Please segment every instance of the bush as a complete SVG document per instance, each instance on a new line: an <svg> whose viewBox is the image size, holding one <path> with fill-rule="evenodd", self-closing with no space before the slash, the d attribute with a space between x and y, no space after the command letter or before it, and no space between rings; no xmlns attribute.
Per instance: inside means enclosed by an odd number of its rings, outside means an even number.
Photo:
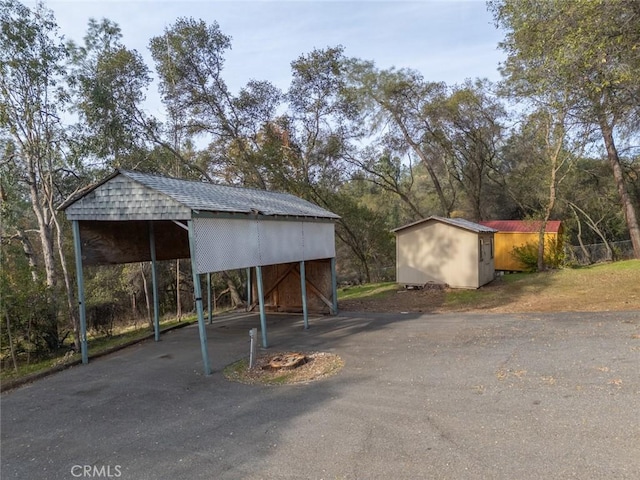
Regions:
<svg viewBox="0 0 640 480"><path fill-rule="evenodd" d="M529 272L533 272L537 271L537 262L538 248L537 244L533 243L528 243L518 247L514 247L512 251L512 255L517 261L523 265L524 271Z"/></svg>
<svg viewBox="0 0 640 480"><path fill-rule="evenodd" d="M514 247L512 251L513 257L519 261L524 266L524 270L528 272L536 272L538 269L537 263L538 253L538 242L531 242L519 247ZM562 246L562 241L558 239L549 239L545 241L544 263L547 268L552 268L556 269L561 267L564 263L565 255Z"/></svg>

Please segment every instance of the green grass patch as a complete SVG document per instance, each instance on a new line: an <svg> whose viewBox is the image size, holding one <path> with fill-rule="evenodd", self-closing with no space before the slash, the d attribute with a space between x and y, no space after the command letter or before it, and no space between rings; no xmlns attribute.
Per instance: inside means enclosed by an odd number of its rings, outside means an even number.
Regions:
<svg viewBox="0 0 640 480"><path fill-rule="evenodd" d="M243 373L247 371L249 367L249 361L246 357L242 359L237 361L233 363L226 366L223 370L223 375L228 378L236 378L240 377Z"/></svg>
<svg viewBox="0 0 640 480"><path fill-rule="evenodd" d="M129 326L122 329L117 333L110 336L88 336L88 353L89 357L101 354L136 341L153 335L154 331L152 327L146 324L135 326ZM81 359L81 354L62 350L61 354L52 356L50 358L34 361L28 364L20 364L17 371L8 368L3 370L0 374L0 380L5 381L9 381L37 374L64 364L73 362ZM176 319L171 319L161 320L160 325L161 332L179 325L187 325L193 323L198 319L193 315L188 317L184 317L179 321Z"/></svg>
<svg viewBox="0 0 640 480"><path fill-rule="evenodd" d="M446 293L445 301L445 305L449 307L461 307L474 305L481 301L486 299L486 292L478 290L452 290Z"/></svg>
<svg viewBox="0 0 640 480"><path fill-rule="evenodd" d="M294 374L290 371L285 371L261 377L257 380L250 375L248 366L249 362L246 357L227 366L223 370L223 375L230 380L248 384L258 383L264 385L283 385L289 383Z"/></svg>
<svg viewBox="0 0 640 480"><path fill-rule="evenodd" d="M347 287L338 289L338 300L355 300L365 298L382 298L398 289L398 285L394 282L383 282Z"/></svg>

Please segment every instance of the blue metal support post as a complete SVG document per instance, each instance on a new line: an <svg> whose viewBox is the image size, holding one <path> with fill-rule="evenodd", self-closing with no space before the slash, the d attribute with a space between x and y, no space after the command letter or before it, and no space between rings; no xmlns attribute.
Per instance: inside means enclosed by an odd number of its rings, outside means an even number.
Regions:
<svg viewBox="0 0 640 480"><path fill-rule="evenodd" d="M303 310L304 328L305 330L309 328L308 319L307 298L306 283L305 262L300 260L300 270L301 286L302 304Z"/></svg>
<svg viewBox="0 0 640 480"><path fill-rule="evenodd" d="M247 310L250 308L252 299L251 297L252 293L251 288L251 269L250 267L246 269L247 281L247 287L246 285L247 291Z"/></svg>
<svg viewBox="0 0 640 480"><path fill-rule="evenodd" d="M337 316L338 312L337 287L336 261L336 259L334 256L331 260L331 265L332 287L332 296L333 310L332 314Z"/></svg>
<svg viewBox="0 0 640 480"><path fill-rule="evenodd" d="M202 293L200 278L197 268L195 245L195 235L193 221L189 220L188 223L188 232L194 288L195 299L198 319L198 323L201 347L201 351L204 365L204 371L205 375L211 375L211 369L208 352L206 332L206 328L204 320Z"/></svg>
<svg viewBox="0 0 640 480"><path fill-rule="evenodd" d="M72 223L72 227L74 242L75 257L77 281L79 314L80 320L80 340L82 361L83 365L88 363L88 357L86 319L85 297L83 276L82 259L80 234L78 221L75 219Z"/></svg>
<svg viewBox="0 0 640 480"><path fill-rule="evenodd" d="M212 314L212 305L211 284L211 272L210 272L208 273L207 274L207 280L208 312L208 324L212 324L213 319Z"/></svg>
<svg viewBox="0 0 640 480"><path fill-rule="evenodd" d="M156 248L154 230L153 222L151 221L149 225L150 252L151 260L152 287L153 293L154 317L154 333L156 342L160 340L159 310L159 300L157 282L156 253Z"/></svg>
<svg viewBox="0 0 640 480"><path fill-rule="evenodd" d="M258 294L259 308L260 312L261 332L263 348L268 348L267 334L266 317L264 305L264 300L263 281L261 267L256 265L256 275Z"/></svg>

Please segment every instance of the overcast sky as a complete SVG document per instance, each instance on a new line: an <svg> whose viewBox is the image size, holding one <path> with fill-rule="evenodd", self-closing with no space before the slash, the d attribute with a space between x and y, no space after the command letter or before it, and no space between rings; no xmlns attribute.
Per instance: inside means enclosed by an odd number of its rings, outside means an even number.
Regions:
<svg viewBox="0 0 640 480"><path fill-rule="evenodd" d="M429 81L444 81L450 84L463 82L467 78L485 77L495 81L499 79L497 68L505 55L496 48L503 35L494 26L484 1L474 0L366 1L309 0L271 1L234 1L206 0L194 1L166 0L47 0L46 5L53 10L62 33L66 38L82 41L89 18L109 18L121 26L125 46L140 51L150 68L154 68L147 46L151 37L161 34L180 17L200 18L209 23L217 21L223 33L232 37L232 48L226 56L224 78L231 90L236 93L249 79L267 80L284 90L290 85L290 62L311 50L342 44L346 55L374 61L379 68L397 67L418 69Z"/></svg>

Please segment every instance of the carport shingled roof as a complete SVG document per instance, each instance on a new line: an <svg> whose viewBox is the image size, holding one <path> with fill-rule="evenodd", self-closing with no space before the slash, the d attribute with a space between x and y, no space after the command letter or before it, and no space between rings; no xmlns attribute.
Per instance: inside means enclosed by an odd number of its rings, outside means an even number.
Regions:
<svg viewBox="0 0 640 480"><path fill-rule="evenodd" d="M69 199L59 208L63 210L81 198L118 175L122 175L148 188L159 192L194 211L224 212L233 213L259 213L263 215L278 216L295 216L336 219L341 217L333 213L309 202L290 194L200 182L179 179L125 170L118 170L101 182L92 186Z"/></svg>

